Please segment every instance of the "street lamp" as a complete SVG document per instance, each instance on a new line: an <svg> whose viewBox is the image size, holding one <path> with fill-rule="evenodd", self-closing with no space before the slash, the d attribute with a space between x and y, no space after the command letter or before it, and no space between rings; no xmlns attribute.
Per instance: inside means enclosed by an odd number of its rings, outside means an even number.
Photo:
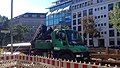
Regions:
<svg viewBox="0 0 120 68"><path fill-rule="evenodd" d="M11 38L11 54L13 54L13 39L12 28L12 24L13 12L13 0L11 0L11 19L10 26Z"/></svg>

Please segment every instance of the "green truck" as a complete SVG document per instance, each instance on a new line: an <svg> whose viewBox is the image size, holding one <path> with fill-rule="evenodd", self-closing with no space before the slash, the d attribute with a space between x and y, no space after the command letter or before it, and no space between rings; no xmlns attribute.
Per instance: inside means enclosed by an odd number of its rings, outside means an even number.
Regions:
<svg viewBox="0 0 120 68"><path fill-rule="evenodd" d="M32 44L30 52L31 54L36 55L51 57L64 59L75 60L86 60L90 59L90 55L88 49L84 44L83 40L79 32L78 32L74 30L61 28L57 28L53 30L50 34L45 32L44 30L42 34L42 32L39 32L43 30L39 28L37 31L37 35L36 33L34 40L32 40L31 44ZM46 40L45 38L43 39L42 37L46 37Z"/></svg>

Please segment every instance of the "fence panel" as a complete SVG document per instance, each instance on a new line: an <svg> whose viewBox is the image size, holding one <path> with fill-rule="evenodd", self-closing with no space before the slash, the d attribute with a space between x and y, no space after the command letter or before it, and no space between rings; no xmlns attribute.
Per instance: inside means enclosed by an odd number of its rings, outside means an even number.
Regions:
<svg viewBox="0 0 120 68"><path fill-rule="evenodd" d="M101 66L99 63L99 65L87 63L83 62L85 63L78 62L80 63L71 61L64 61L66 60L62 61L61 59L54 59L45 57L37 56L23 55L1 55L0 58L1 59L0 62L0 68L14 68L12 67L21 68L120 68L116 66L115 67L107 66Z"/></svg>

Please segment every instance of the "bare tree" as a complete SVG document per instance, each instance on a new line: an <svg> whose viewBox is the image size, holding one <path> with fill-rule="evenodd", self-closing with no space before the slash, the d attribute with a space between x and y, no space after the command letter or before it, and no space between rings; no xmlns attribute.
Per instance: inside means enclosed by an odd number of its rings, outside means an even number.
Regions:
<svg viewBox="0 0 120 68"><path fill-rule="evenodd" d="M92 41L93 43L93 38L96 37L100 36L99 35L99 32L98 31L95 27L95 21L93 16L87 16L89 17L85 16L82 18L83 28L83 33L88 35L88 34L92 37ZM94 42L93 45L94 47Z"/></svg>

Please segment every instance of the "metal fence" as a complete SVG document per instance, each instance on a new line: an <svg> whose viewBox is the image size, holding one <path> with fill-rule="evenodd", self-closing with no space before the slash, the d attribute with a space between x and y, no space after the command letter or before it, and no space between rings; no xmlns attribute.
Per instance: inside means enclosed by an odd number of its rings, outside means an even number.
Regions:
<svg viewBox="0 0 120 68"><path fill-rule="evenodd" d="M89 63L85 63L84 61L84 63L78 62L80 63L71 61L64 61L66 60L62 61L61 59L54 59L45 57L37 56L23 55L1 55L0 58L0 68L120 68L116 66L112 67L108 65L109 66L101 66L100 64L98 65Z"/></svg>

